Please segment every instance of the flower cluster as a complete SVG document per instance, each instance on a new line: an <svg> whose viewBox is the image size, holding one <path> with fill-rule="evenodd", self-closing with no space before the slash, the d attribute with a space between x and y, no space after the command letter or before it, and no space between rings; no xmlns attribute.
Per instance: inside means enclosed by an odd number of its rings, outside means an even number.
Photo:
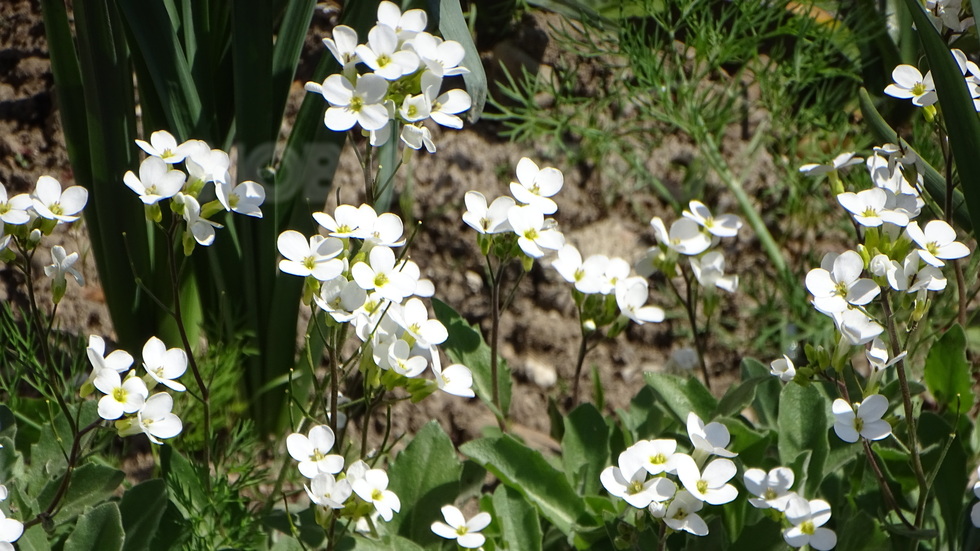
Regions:
<svg viewBox="0 0 980 551"><path fill-rule="evenodd" d="M153 444L162 444L161 440L176 437L182 430L181 420L172 412L174 401L168 392L149 393L159 384L179 393L187 389L177 379L184 374L188 366L188 360L185 350L178 348L167 349L165 344L156 337L151 337L142 348L142 364L145 374L141 377L136 374L136 368L131 369L135 359L127 352L120 349L105 355L105 341L97 335L90 335L86 352L93 371L82 387L81 394L86 397L95 389L103 394L98 403L98 413L103 419L113 421L120 437L144 433Z"/></svg>
<svg viewBox="0 0 980 551"><path fill-rule="evenodd" d="M372 469L365 462L358 460L348 466L346 473L336 476L343 471L345 462L343 455L329 454L335 443L335 435L328 425L318 425L311 428L307 435L296 433L290 434L286 441L288 454L299 463L298 468L301 474L310 480L309 484L304 486L311 501L321 507L334 510L346 509L352 496L357 496L362 503L372 505L376 515L389 522L395 512L399 512L401 505L398 496L387 489L389 480L386 472L380 469Z"/></svg>
<svg viewBox="0 0 980 551"><path fill-rule="evenodd" d="M184 253L189 255L196 244L209 247L215 240L215 229L222 225L209 218L222 210L262 218L261 206L265 199L265 189L255 181L245 181L235 185L231 175L231 161L227 152L212 148L202 140L189 140L179 144L170 133L162 130L151 133L149 142L136 139L136 144L148 155L141 163L137 173L127 171L123 179L124 184L138 195L144 205L147 219L158 223L162 220L161 201L170 199L170 210L185 222L183 237ZM213 183L214 200L201 204L205 186ZM184 171L174 168L182 162Z"/></svg>
<svg viewBox="0 0 980 551"><path fill-rule="evenodd" d="M738 455L727 450L730 440L728 429L720 423L713 422L706 425L693 411L687 417L687 430L693 449L691 454L677 452L678 441L671 439L639 440L619 455L618 466L607 467L600 475L600 480L608 493L621 498L637 509L647 509L654 518L661 519L672 531L684 531L700 536L708 535L708 526L698 513L704 504L721 505L733 501L739 492L729 482L737 472L736 464L728 458ZM720 456L707 463L708 456ZM677 482L667 477L672 475L677 478Z"/></svg>
<svg viewBox="0 0 980 551"><path fill-rule="evenodd" d="M890 96L901 99L910 99L914 105L924 108L927 118L931 119L936 113L935 105L938 100L934 80L930 70L923 76L919 69L911 65L903 64L897 66L893 71L892 75L894 82L884 89L884 93ZM961 73L965 80L976 110L980 112L980 66L968 59L965 53L958 49L952 49L951 52Z"/></svg>
<svg viewBox="0 0 980 551"><path fill-rule="evenodd" d="M749 499L749 503L758 509L771 509L780 513L789 521L790 526L782 532L784 539L790 546L798 548L807 545L821 551L832 549L836 544L836 534L831 530L822 526L831 518L830 505L824 500L808 500L791 490L796 478L792 470L786 467L777 467L767 472L757 468L752 468L745 471L743 480L747 490L756 497Z"/></svg>
<svg viewBox="0 0 980 551"><path fill-rule="evenodd" d="M23 523L15 519L7 518L1 510L0 512L0 551L14 551L15 547L11 544L17 541L23 533L24 529ZM5 485L0 485L0 502L6 501L8 495L8 491Z"/></svg>
<svg viewBox="0 0 980 551"><path fill-rule="evenodd" d="M429 119L442 126L457 129L462 128L462 121L457 115L471 107L471 98L464 90L454 89L440 94L444 77L468 73L467 69L459 65L465 55L462 45L454 41L446 41L425 31L427 24L427 12L417 9L401 12L397 5L387 0L379 4L377 24L369 31L367 44L358 44L357 31L341 24L333 29L331 38L322 39L324 44L343 68L341 73L330 75L322 83L308 82L305 89L322 95L329 105L324 116L325 127L335 131L347 131L357 125L370 134L370 144L375 147L387 143L392 133L400 126L400 138L408 147L417 150L423 147L432 154L437 149L424 122ZM360 63L370 70L362 74L358 69Z"/></svg>
<svg viewBox="0 0 980 551"><path fill-rule="evenodd" d="M370 205L339 205L332 214L317 212L312 216L328 235L315 235L309 238L294 230L287 230L278 236L278 248L283 257L278 266L282 272L306 278L306 303L313 303L330 317L331 323L351 325L365 346L365 358L373 361L360 363L382 371L381 382L390 387L406 385L417 400L436 389L460 396L472 397L472 373L464 366L456 363L443 369L437 346L445 341L449 334L440 321L429 318L427 308L419 297L430 297L434 291L431 281L422 278L418 265L410 259L397 257L395 249L404 245L402 220L393 213L378 214ZM434 383L418 379L430 366L436 379Z"/></svg>
<svg viewBox="0 0 980 551"><path fill-rule="evenodd" d="M966 15L963 8L963 4L962 0L925 0L924 4L929 17L937 31L943 32L946 28L953 33L949 40L954 39L974 25L974 17Z"/></svg>
<svg viewBox="0 0 980 551"><path fill-rule="evenodd" d="M16 259L18 253L32 258L43 236L50 235L56 226L77 221L88 200L88 191L80 186L73 186L63 189L61 183L53 177L44 175L38 178L33 193L9 196L5 186L0 185L0 261L10 262ZM77 252L68 253L61 245L54 245L50 252L51 264L43 266L45 274L53 280L53 303L58 304L67 290L67 276L71 276L79 285L84 285L84 279L74 266L79 257Z"/></svg>
<svg viewBox="0 0 980 551"><path fill-rule="evenodd" d="M687 257L692 271L700 285L708 289L717 288L733 293L738 287L738 275L725 275L725 259L721 251L713 248L720 243L721 238L735 237L742 225L741 219L734 214L713 215L708 207L697 200L689 202L689 210L684 210L681 218L672 223L669 230L661 218L655 216L650 222L658 242L657 246L651 247L637 265L637 270L642 274L649 277L657 268L671 278L676 272L677 262L681 255Z"/></svg>
<svg viewBox="0 0 980 551"><path fill-rule="evenodd" d="M534 260L553 254L552 267L568 282L574 286L574 297L582 315L582 324L590 331L617 321L619 330L625 325L624 319L639 323L663 321L664 313L661 308L645 305L649 295L647 279L631 275L631 265L624 259L602 255L594 255L584 259L576 247L567 242L554 219L545 217L557 213L557 205L552 198L562 189L564 181L563 173L555 167L540 168L530 158L522 158L516 167L517 182L510 182L511 196L496 197L490 204L481 192L468 191L464 198L467 209L461 219L479 233L478 239L482 252L507 260L521 255L528 269Z"/></svg>
<svg viewBox="0 0 980 551"><path fill-rule="evenodd" d="M862 231L865 243L856 250L825 254L820 267L812 270L806 275L806 287L813 296L813 305L820 312L832 318L841 334L850 344L859 345L872 341L883 332L882 326L869 315L866 307L881 293L882 288L914 297L914 317L920 319L929 303L928 293L945 290L946 280L939 269L945 265L945 261L966 257L970 250L956 239L955 230L945 221L933 220L921 227L916 220L924 203L919 194L921 174L917 157L893 144L876 147L866 163L873 184L872 188L855 192L846 192L840 184L837 193L838 202L850 213L855 223ZM870 277L861 277L867 272Z"/></svg>

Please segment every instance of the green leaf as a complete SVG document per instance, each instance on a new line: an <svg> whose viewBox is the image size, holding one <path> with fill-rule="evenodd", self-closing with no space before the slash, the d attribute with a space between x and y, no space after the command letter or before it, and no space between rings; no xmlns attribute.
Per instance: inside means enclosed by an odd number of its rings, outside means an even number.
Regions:
<svg viewBox="0 0 980 551"><path fill-rule="evenodd" d="M712 420L711 415L718 406L717 401L697 378L685 378L670 374L647 372L644 374L647 384L652 387L661 400L680 422L682 426L686 426L688 414L693 411L706 423Z"/></svg>
<svg viewBox="0 0 980 551"><path fill-rule="evenodd" d="M424 549L410 540L397 536L386 536L380 540L375 540L369 539L359 536L346 536L338 542L337 551L390 551L394 550L403 551L424 551Z"/></svg>
<svg viewBox="0 0 980 551"><path fill-rule="evenodd" d="M523 498L520 492L506 485L500 485L493 494L494 521L498 524L504 545L500 548L514 551L537 551L542 549L542 533L537 510Z"/></svg>
<svg viewBox="0 0 980 551"><path fill-rule="evenodd" d="M16 548L20 551L51 551L51 546L48 540L48 536L44 529L39 523L26 530L16 542Z"/></svg>
<svg viewBox="0 0 980 551"><path fill-rule="evenodd" d="M165 480L160 479L151 479L136 485L125 492L120 503L120 507L122 514L122 522L125 532L124 551L138 551L146 549L147 542L152 541L158 530L159 525L168 504L168 498Z"/></svg>
<svg viewBox="0 0 980 551"><path fill-rule="evenodd" d="M599 486L599 474L609 463L609 428L600 412L590 403L580 405L564 418L564 435L561 441L563 467L570 482L581 494L588 495L598 494Z"/></svg>
<svg viewBox="0 0 980 551"><path fill-rule="evenodd" d="M115 502L108 502L100 505L80 517L74 529L65 542L64 551L110 551L123 549L124 535L120 512Z"/></svg>
<svg viewBox="0 0 980 551"><path fill-rule="evenodd" d="M754 401L756 394L756 390L759 385L775 379L770 375L765 375L752 378L730 386L726 393L719 402L712 416L713 418L737 416Z"/></svg>
<svg viewBox="0 0 980 551"><path fill-rule="evenodd" d="M304 551L305 549L299 541L291 537L286 536L278 541L272 547L270 551Z"/></svg>
<svg viewBox="0 0 980 551"><path fill-rule="evenodd" d="M469 368L473 375L474 391L494 413L506 417L510 405L512 381L510 372L502 358L498 357L498 383L502 412L498 412L492 400L492 387L491 352L477 326L468 324L462 317L444 302L433 298L432 305L437 318L446 328L449 335L446 341L441 345L442 349L453 362L463 364Z"/></svg>
<svg viewBox="0 0 980 551"><path fill-rule="evenodd" d="M439 29L444 39L456 41L462 45L465 53L461 65L469 69L469 73L462 75L473 104L469 111L468 120L474 124L482 115L488 92L487 80L479 54L474 43L468 26L461 9L459 0L439 0Z"/></svg>
<svg viewBox="0 0 980 551"><path fill-rule="evenodd" d="M824 472L824 465L829 451L827 414L830 405L814 384L804 386L793 384L787 384L780 395L778 418L779 437L778 447L781 463L786 464L795 461L805 450L812 453L807 470L806 495L814 495L822 480Z"/></svg>
<svg viewBox="0 0 980 551"><path fill-rule="evenodd" d="M922 157L908 142L901 138L889 125L878 111L866 89L862 88L859 91L859 102L864 119L878 139L884 142L899 144L918 158L923 168L923 175L924 187L931 197L940 205L944 205L947 192L946 182L943 176ZM966 231L971 231L972 225L970 215L961 190L957 187L953 192L952 203L953 215L956 223Z"/></svg>
<svg viewBox="0 0 980 551"><path fill-rule="evenodd" d="M948 136L951 149L971 219L975 225L980 219L980 181L976 178L980 173L980 156L976 155L980 148L980 122L966 83L945 41L936 30L918 0L905 0L911 15L931 69Z"/></svg>
<svg viewBox="0 0 980 551"><path fill-rule="evenodd" d="M917 429L921 445L926 451L922 455L922 465L926 472L929 483L930 498L938 502L941 517L946 528L945 532L951 535L960 534L967 502L967 495L963 487L963 482L968 476L967 455L963 447L962 439L956 437L953 427L937 414L930 412L924 412L919 416ZM971 493L968 498L974 499Z"/></svg>
<svg viewBox="0 0 980 551"><path fill-rule="evenodd" d="M771 382L761 382L756 386L756 390L752 405L762 425L767 428L774 428L777 423L777 416L779 397L782 387L777 378L771 375L770 368L753 358L744 358L741 364L741 379L745 381L760 377L769 377Z"/></svg>
<svg viewBox="0 0 980 551"><path fill-rule="evenodd" d="M966 412L971 409L974 402L972 368L966 357L966 340L964 331L959 324L954 324L932 345L925 363L924 382L929 390L939 402L955 411Z"/></svg>
<svg viewBox="0 0 980 551"><path fill-rule="evenodd" d="M500 437L478 439L464 444L460 447L460 451L487 469L505 484L520 492L524 497L538 508L542 515L558 528L562 533L568 535L578 523L584 512L583 500L572 488L563 474L547 462L540 452L527 447L508 435Z"/></svg>
<svg viewBox="0 0 980 551"><path fill-rule="evenodd" d="M391 531L420 543L439 540L429 529L432 522L441 520L440 508L444 505L453 503L458 496L462 466L452 442L435 420L426 424L415 436L404 451L397 455L389 470L391 489L401 500L402 509L388 524Z"/></svg>
<svg viewBox="0 0 980 551"><path fill-rule="evenodd" d="M838 537L838 543L835 549L842 551L863 551L869 549L888 549L890 537L882 528L879 522L863 511L858 511L856 515L849 517L847 522L837 522Z"/></svg>

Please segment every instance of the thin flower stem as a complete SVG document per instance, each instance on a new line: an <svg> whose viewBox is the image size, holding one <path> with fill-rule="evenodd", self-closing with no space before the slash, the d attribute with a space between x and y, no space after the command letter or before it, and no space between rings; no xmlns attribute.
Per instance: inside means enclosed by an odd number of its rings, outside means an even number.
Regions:
<svg viewBox="0 0 980 551"><path fill-rule="evenodd" d="M967 327L968 294L963 269L961 262L957 260L952 261L956 277L958 304L957 320L961 327Z"/></svg>
<svg viewBox="0 0 980 551"><path fill-rule="evenodd" d="M179 277L174 249L177 244L176 238L178 225L176 216L167 234L168 240L166 245L171 281L171 287L174 305L174 319L195 380L198 386L203 407L204 427L204 457L208 472L205 478L206 489L210 493L211 483L210 473L211 465L211 450L212 438L210 408L210 391L202 376L189 340L183 318L181 307Z"/></svg>
<svg viewBox="0 0 980 551"><path fill-rule="evenodd" d="M579 326L581 331L580 338L580 343L576 365L574 380L572 397L570 409L574 409L578 404L581 374L584 364L584 360L588 350L587 345L588 335L585 328L582 323L582 310L580 305L578 311Z"/></svg>
<svg viewBox="0 0 980 551"><path fill-rule="evenodd" d="M909 446L911 453L912 465L920 490L916 510L914 525L917 528L921 527L927 498L929 493L929 487L922 464L917 441L916 422L905 366L905 360L901 359L895 366L899 381L908 430ZM882 305L893 356L898 356L901 351L890 303L890 295L886 290L882 297ZM917 540L913 540L912 549L916 549L918 545Z"/></svg>
<svg viewBox="0 0 980 551"><path fill-rule="evenodd" d="M504 412L500 398L500 394L498 376L498 355L499 333L500 303L500 288L502 283L503 269L503 264L498 269L497 276L492 278L491 285L491 357L492 401L496 410L497 421L501 431L506 431L506 424L504 418Z"/></svg>
<svg viewBox="0 0 980 551"><path fill-rule="evenodd" d="M698 331L696 316L696 306L693 299L693 294L692 285L687 275L678 265L678 269L686 285L686 292L683 297L671 277L666 278L669 285L679 302L684 306L692 332L699 365L704 379L706 388L711 391L710 377L704 356L703 347L703 343Z"/></svg>
<svg viewBox="0 0 980 551"><path fill-rule="evenodd" d="M888 507L895 512L902 523L910 530L916 529L906 518L903 514L877 462L873 451L868 440L864 438L861 438L864 450L876 479L881 489Z"/></svg>
<svg viewBox="0 0 980 551"><path fill-rule="evenodd" d="M667 527L665 522L661 521L660 526L659 532L658 539L657 551L664 551L666 548L666 531Z"/></svg>
<svg viewBox="0 0 980 551"><path fill-rule="evenodd" d="M25 531L36 524L49 520L53 517L61 501L66 494L71 481L71 477L80 457L81 451L81 440L86 434L102 424L103 419L99 418L80 430L75 432L69 457L67 463L67 469L61 480L57 491L51 502L47 508L32 519L24 524Z"/></svg>

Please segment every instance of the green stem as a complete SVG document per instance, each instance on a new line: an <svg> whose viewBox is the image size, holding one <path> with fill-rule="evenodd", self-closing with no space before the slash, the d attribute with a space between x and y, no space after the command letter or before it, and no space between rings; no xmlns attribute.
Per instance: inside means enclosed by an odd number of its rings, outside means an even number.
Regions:
<svg viewBox="0 0 980 551"><path fill-rule="evenodd" d="M200 371L187 333L182 314L181 304L179 275L174 251L174 247L180 242L176 241L178 225L178 218L174 217L173 223L167 233L168 241L166 246L170 273L172 294L174 303L173 309L174 319L191 369L200 393L200 398L203 406L204 428L204 449L205 461L208 471L205 481L207 491L210 491L211 483L210 473L212 456L211 458L212 433L210 409L210 391Z"/></svg>
<svg viewBox="0 0 980 551"><path fill-rule="evenodd" d="M498 354L499 332L500 304L500 287L502 283L503 269L503 264L498 269L496 276L491 275L491 372L492 402L496 409L495 414L501 431L506 431L506 425L500 395L498 377Z"/></svg>

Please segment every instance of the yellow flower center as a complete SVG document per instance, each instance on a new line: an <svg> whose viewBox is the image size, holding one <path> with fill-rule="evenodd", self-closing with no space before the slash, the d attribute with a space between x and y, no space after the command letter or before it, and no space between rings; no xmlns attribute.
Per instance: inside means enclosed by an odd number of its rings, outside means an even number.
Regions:
<svg viewBox="0 0 980 551"><path fill-rule="evenodd" d="M926 93L927 89L925 85L920 82L918 82L913 85L911 89L911 93L915 96L920 96Z"/></svg>
<svg viewBox="0 0 980 551"><path fill-rule="evenodd" d="M649 463L656 465L661 465L666 462L666 458L663 453L659 453L650 457L649 458Z"/></svg>
<svg viewBox="0 0 980 551"><path fill-rule="evenodd" d="M384 286L390 281L387 275L383 273L378 273L375 277L374 282L375 288L379 288Z"/></svg>
<svg viewBox="0 0 980 551"><path fill-rule="evenodd" d="M696 487L697 491L702 494L706 493L708 489L708 482L702 479L697 482Z"/></svg>
<svg viewBox="0 0 980 551"><path fill-rule="evenodd" d="M813 535L815 531L816 527L814 525L812 521L808 520L800 524L799 527L801 532L808 535Z"/></svg>
<svg viewBox="0 0 980 551"><path fill-rule="evenodd" d="M128 394L124 388L120 386L115 388L112 393L113 399L119 402L124 403L126 402Z"/></svg>

